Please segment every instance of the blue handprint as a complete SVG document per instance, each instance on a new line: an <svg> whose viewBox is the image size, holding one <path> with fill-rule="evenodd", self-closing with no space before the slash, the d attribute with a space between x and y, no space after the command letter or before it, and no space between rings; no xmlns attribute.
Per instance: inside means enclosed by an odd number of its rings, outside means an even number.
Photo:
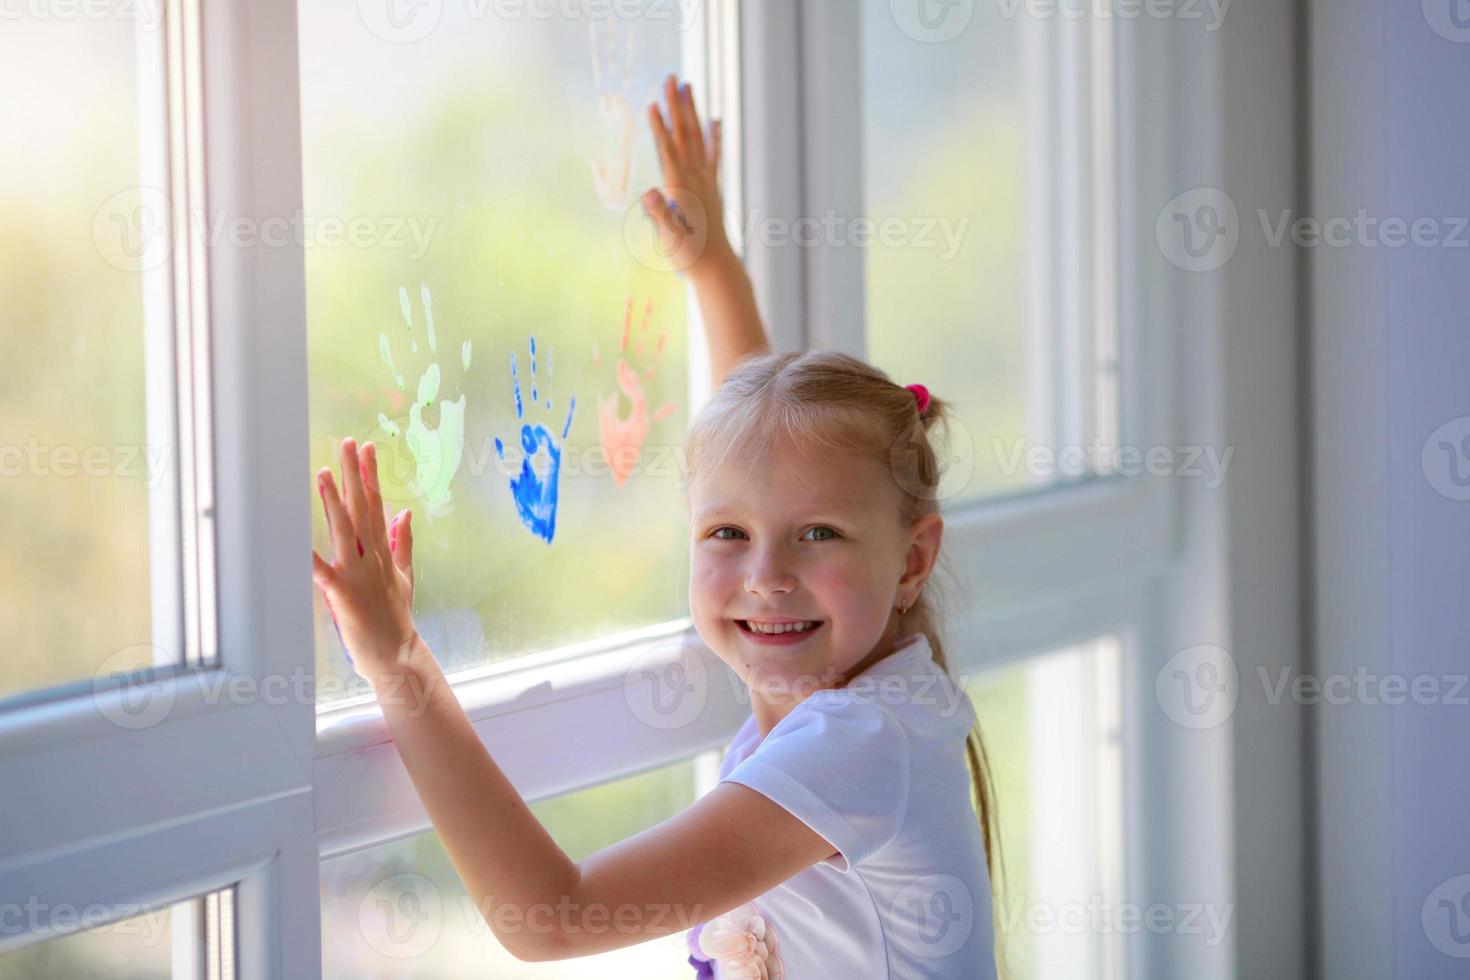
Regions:
<svg viewBox="0 0 1470 980"><path fill-rule="evenodd" d="M523 421L520 440L524 454L519 473L510 480L510 486L520 519L533 533L541 537L549 544L554 538L562 448L570 429L575 411L576 399L573 395L559 441L544 425L526 423L516 357L512 351L510 361L517 418ZM536 340L532 335L529 341L531 364L531 402L538 403ZM504 443L497 436L495 443L497 455L501 460L505 459ZM546 451L539 474L532 461L541 458L541 449ZM544 407L549 411L553 406L549 396ZM548 362L548 376L552 368Z"/></svg>

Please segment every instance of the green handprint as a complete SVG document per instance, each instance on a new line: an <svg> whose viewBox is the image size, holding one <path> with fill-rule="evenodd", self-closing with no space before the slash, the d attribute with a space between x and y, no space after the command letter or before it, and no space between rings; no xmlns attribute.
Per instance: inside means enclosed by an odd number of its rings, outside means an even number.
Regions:
<svg viewBox="0 0 1470 980"><path fill-rule="evenodd" d="M387 474L380 473L385 498L390 498L390 488L400 491L400 499L420 499L432 516L448 511L452 498L450 485L462 462L465 437L465 394L461 393L456 401L439 400L439 424L433 429L424 421L423 413L439 396L442 377L439 362L432 359L418 380L416 395L409 408L406 427L380 411L378 424L390 439L391 459L399 465L389 466ZM426 284L421 282L420 290L430 358L437 358L437 343L431 293ZM389 336L384 332L379 334L379 352L401 392L406 390L404 376L395 365ZM407 287L399 287L399 304L413 354L419 350ZM468 372L473 346L467 339L461 349L462 370Z"/></svg>

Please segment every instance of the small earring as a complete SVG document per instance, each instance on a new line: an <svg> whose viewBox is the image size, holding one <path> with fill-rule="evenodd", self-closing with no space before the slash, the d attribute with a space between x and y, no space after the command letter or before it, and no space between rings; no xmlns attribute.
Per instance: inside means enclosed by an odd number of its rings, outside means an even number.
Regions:
<svg viewBox="0 0 1470 980"><path fill-rule="evenodd" d="M908 603L901 601L898 610L900 617L906 613L908 607Z"/></svg>

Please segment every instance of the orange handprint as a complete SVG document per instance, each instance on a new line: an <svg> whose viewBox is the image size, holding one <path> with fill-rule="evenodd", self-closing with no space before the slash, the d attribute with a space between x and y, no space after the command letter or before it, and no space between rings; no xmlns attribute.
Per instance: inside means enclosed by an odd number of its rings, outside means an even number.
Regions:
<svg viewBox="0 0 1470 980"><path fill-rule="evenodd" d="M660 332L655 343L651 360L641 376L629 363L626 355L630 345L634 301L631 296L627 299L620 347L623 356L619 356L616 367L618 387L631 403L631 411L626 419L620 417L618 391L597 399L600 442L616 485L623 486L635 468L645 442L650 423L662 420L674 411L673 402L667 402L650 416L647 412L647 399L641 381L653 379L655 366L664 349L666 335ZM643 316L634 348L635 353L642 355L654 304L649 300L645 305ZM593 360L595 365L601 365L601 354L593 345Z"/></svg>

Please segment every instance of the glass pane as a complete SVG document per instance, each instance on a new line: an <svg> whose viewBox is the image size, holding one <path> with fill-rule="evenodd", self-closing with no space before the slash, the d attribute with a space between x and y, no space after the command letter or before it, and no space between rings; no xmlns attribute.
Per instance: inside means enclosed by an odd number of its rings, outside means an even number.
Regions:
<svg viewBox="0 0 1470 980"><path fill-rule="evenodd" d="M950 467L940 495L957 502L1007 494L1110 471L1118 408L1111 270L1097 242L1108 242L1108 214L1087 210L1110 196L1087 185L1106 178L1104 147L1088 145L1108 108L1066 104L1065 92L1087 90L1070 72L1086 73L1087 58L1058 40L1063 32L1087 32L1070 17L1036 18L998 4L919 3L862 3L864 215L877 230L864 245L866 340L869 356L901 383L922 382L958 410ZM1107 70L1099 54L1094 71Z"/></svg>
<svg viewBox="0 0 1470 980"><path fill-rule="evenodd" d="M172 941L175 915L187 916L194 901L156 909L69 935L37 943L0 955L0 977L12 980L165 980L172 975ZM99 905L63 909L59 907L45 910L44 914L56 921L71 921L82 924L99 919L106 911ZM8 931L31 917L43 914L42 910L29 911L12 904L2 907L9 913L2 926Z"/></svg>
<svg viewBox="0 0 1470 980"><path fill-rule="evenodd" d="M684 281L635 248L647 232L636 197L659 178L645 111L664 75L681 67L683 4L591 4L611 18L582 17L580 5L504 4L300 4L312 463L334 466L341 437L376 441L388 505L414 510L418 626L448 672L684 616L687 592L686 549L673 449L681 444L687 411ZM323 603L317 602L317 653L320 700L367 691L351 674ZM315 546L328 554L325 523L315 499ZM402 7L407 19L376 16Z"/></svg>
<svg viewBox="0 0 1470 980"><path fill-rule="evenodd" d="M431 833L324 861L321 870L324 980L355 980L371 976L444 980L494 978L498 980L690 980L686 931L596 956L545 963L524 963L507 954L463 886L436 835ZM692 760L532 805L531 809L574 861L651 827L690 806L696 798L696 765Z"/></svg>
<svg viewBox="0 0 1470 980"><path fill-rule="evenodd" d="M1005 887L998 904L998 936L1012 980L1066 976L1080 980L1117 980L1123 976L1123 933L1106 916L1098 929L1095 909L1116 910L1122 900L1122 791L1118 641L1108 638L1030 658L1021 664L971 676L967 684L984 732L999 813Z"/></svg>
<svg viewBox="0 0 1470 980"><path fill-rule="evenodd" d="M95 672L128 671L153 664L150 599L149 491L160 468L146 445L143 294L140 243L140 157L136 17L66 15L52 4L16 6L0 34L0 119L0 350L0 468L5 506L0 514L0 621L6 624L10 655L0 659L0 698L92 677Z"/></svg>

